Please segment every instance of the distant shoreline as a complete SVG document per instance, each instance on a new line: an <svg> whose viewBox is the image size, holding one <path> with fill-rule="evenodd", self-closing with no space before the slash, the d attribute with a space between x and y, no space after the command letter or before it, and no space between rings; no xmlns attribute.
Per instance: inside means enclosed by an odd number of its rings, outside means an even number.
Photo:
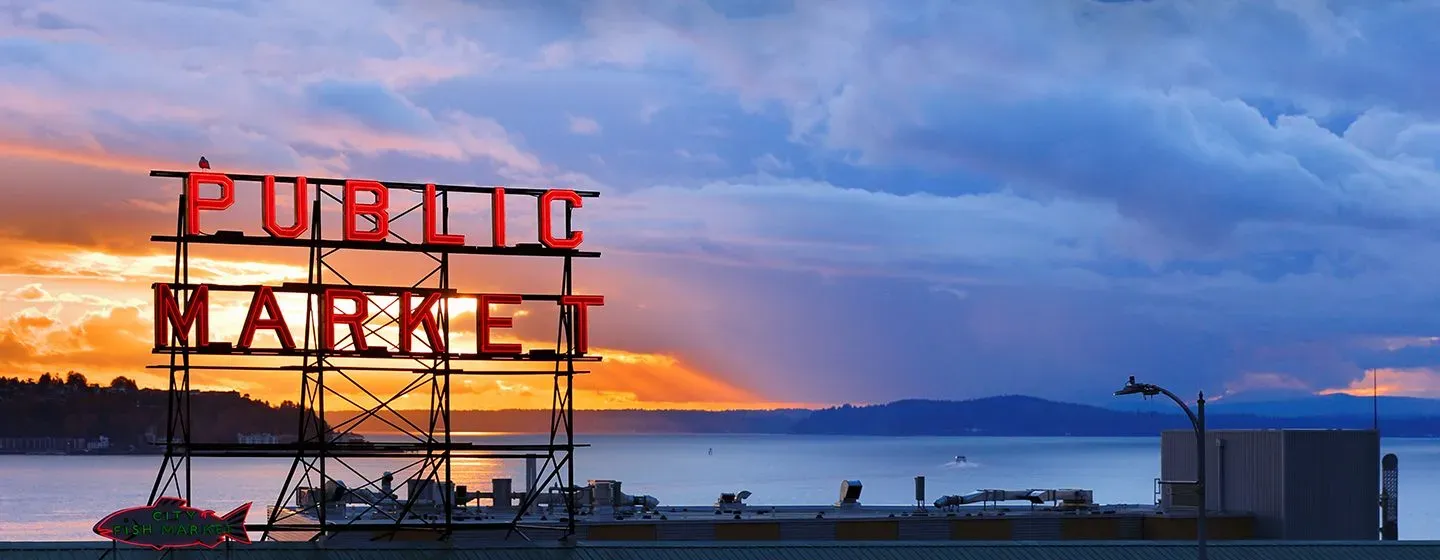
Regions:
<svg viewBox="0 0 1440 560"><path fill-rule="evenodd" d="M708 432L672 433L596 433L576 433L577 438L582 439L589 436L644 436L667 437L748 437L758 436L790 438L872 438L895 439L917 438L1022 439L1158 439L1160 435L988 435L979 434L959 435L887 435L865 434L821 434ZM0 451L0 456L69 457L164 456L164 451L103 452L18 452ZM1386 440L1425 440L1440 439L1440 435L1385 435L1382 431L1382 438ZM548 436L548 433L511 433L477 437L512 436ZM398 432L366 432L367 436L402 435ZM280 455L269 458L290 460L290 456Z"/></svg>
<svg viewBox="0 0 1440 560"><path fill-rule="evenodd" d="M819 409L733 410L575 410L576 437L602 436L685 435L713 437L752 435L929 437L1154 438L1164 431L1193 429L1187 417L1176 406L1148 406L1143 410L1110 408L1013 395L958 401L904 400L878 405L848 405ZM167 419L167 393L161 390L139 389L129 379L117 378L105 386L88 383L79 373L64 378L46 377L34 382L0 377L0 455L164 455L164 430ZM1370 398L1332 395L1272 402L1236 402L1209 406L1206 425L1211 429L1371 429L1378 417L1382 437L1427 439L1440 437L1440 400L1399 397ZM199 443L273 444L296 439L297 419L310 413L291 401L274 406L239 393L195 391L191 396L192 406L208 411L204 418L195 417L189 427L189 440ZM465 437L507 436L548 437L552 410L452 410L447 421L452 433ZM384 411L353 427L354 411L334 411L301 425L349 426L347 434L399 435L391 426L429 426L429 410ZM55 410L82 411L57 424L52 416Z"/></svg>
<svg viewBox="0 0 1440 560"><path fill-rule="evenodd" d="M1120 410L1020 396L1006 396L962 401L935 401L913 400L868 406L843 406L817 410L731 411L649 410L576 410L574 423L581 435L718 435L731 434L889 436L1062 437L1157 437L1162 431L1193 429L1189 421L1175 406L1146 411ZM1374 423L1370 399L1324 397L1309 405L1308 414L1298 414L1293 402L1237 408L1212 407L1206 419L1209 429L1370 429ZM451 411L453 431L482 432L488 434L518 434L538 432L537 427L549 425L550 410L497 410L489 411ZM1392 408L1407 415L1380 416L1382 436L1425 438L1440 436L1440 401L1418 403L1428 408ZM385 423L403 425L401 418L420 426L430 413L417 410L388 414L384 422L369 422L356 428L359 433L396 434ZM347 420L347 413L335 413L328 418L332 422ZM1264 413L1271 409L1287 415Z"/></svg>

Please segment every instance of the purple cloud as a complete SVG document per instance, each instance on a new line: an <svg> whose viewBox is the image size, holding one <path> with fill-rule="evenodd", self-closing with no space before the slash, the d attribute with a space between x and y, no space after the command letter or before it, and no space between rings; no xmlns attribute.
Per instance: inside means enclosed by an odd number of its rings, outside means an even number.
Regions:
<svg viewBox="0 0 1440 560"><path fill-rule="evenodd" d="M637 303L615 319L627 346L669 350L778 400L871 400L1025 392L1060 398L1101 398L1121 376L1136 373L1184 389L1219 390L1257 375L1283 375L1319 388L1347 385L1367 366L1440 367L1430 349L1376 349L1368 340L1436 336L1440 245L1433 224L1440 212L1440 107L1432 100L1434 47L1420 40L1440 17L1438 9L1399 3L1186 2L894 3L854 1L768 4L654 0L545 5L495 3L241 2L206 9L121 1L33 3L0 14L0 94L15 101L0 109L0 142L189 161L198 148L220 161L257 168L459 182L586 186L607 194L580 215L592 241L611 253L608 290ZM648 278L644 289L623 285L626 274Z"/></svg>

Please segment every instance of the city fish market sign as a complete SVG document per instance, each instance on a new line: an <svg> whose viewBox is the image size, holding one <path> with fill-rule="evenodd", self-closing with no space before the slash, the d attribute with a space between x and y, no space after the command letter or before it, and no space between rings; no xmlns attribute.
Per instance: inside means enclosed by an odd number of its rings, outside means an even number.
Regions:
<svg viewBox="0 0 1440 560"><path fill-rule="evenodd" d="M226 540L245 544L251 543L244 527L244 522L251 504L247 503L221 516L212 511L189 507L184 499L163 496L152 505L121 510L108 515L94 527L94 533L114 541L159 550L195 547L213 548Z"/></svg>

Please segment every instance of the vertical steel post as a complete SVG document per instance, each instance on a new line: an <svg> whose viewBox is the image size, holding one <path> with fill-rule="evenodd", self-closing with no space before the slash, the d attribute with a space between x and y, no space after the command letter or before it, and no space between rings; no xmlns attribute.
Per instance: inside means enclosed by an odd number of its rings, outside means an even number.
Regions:
<svg viewBox="0 0 1440 560"><path fill-rule="evenodd" d="M1207 499L1208 489L1206 483L1207 462L1206 456L1205 401L1203 390L1199 395L1197 402L1197 413L1195 425L1197 444L1197 488L1199 492L1196 524L1197 536L1197 556L1199 560L1207 560Z"/></svg>

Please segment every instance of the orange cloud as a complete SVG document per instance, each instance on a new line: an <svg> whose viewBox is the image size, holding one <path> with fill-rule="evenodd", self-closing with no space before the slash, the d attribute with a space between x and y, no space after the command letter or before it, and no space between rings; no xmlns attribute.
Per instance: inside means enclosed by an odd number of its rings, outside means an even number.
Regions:
<svg viewBox="0 0 1440 560"><path fill-rule="evenodd" d="M179 163L172 161L110 153L98 149L80 148L60 148L37 145L30 145L13 142L0 142L0 156L53 162L128 173L135 173L139 170L170 168L187 168L195 162Z"/></svg>
<svg viewBox="0 0 1440 560"><path fill-rule="evenodd" d="M34 302L47 301L51 298L50 294L43 289L40 284L28 284L16 290L14 290L5 296L8 298L26 302Z"/></svg>
<svg viewBox="0 0 1440 560"><path fill-rule="evenodd" d="M7 249L0 257L0 362L11 374L30 375L74 369L97 379L124 374L145 386L164 387L163 370L143 369L165 358L151 354L150 283L171 279L174 257L169 247L149 243L149 234L173 232L177 186L145 177L147 168L188 168L192 163L161 162L105 153L97 146L74 151L0 140L0 162L15 162L15 172L0 180L0 188L12 194L11 204L0 208L0 241ZM665 328L619 315L626 305L614 300L594 321L623 325L621 329L597 324L592 344L607 361L583 365L594 372L577 378L576 401L580 408L763 408L793 405L773 402L726 380L721 372L706 371L655 342L651 332ZM305 252L261 248L196 246L191 249L191 281L236 284L272 284L306 279ZM452 282L464 292L545 292L559 287L559 263L521 259L506 262L504 267L471 259L452 264ZM483 377L458 377L453 391L455 408L549 408L552 379L544 376ZM544 173L546 165L521 152L509 151L502 129L479 127L463 136L457 148L396 139L383 140L364 135L346 137L381 151L430 151L449 158L482 154L521 174ZM358 253L331 256L330 264L360 284L410 284L420 267L434 265L416 254ZM293 400L299 393L300 378L290 373L251 374L206 372L192 381L196 387L240 390L270 401ZM542 347L554 345L554 306L528 304L499 311L517 318L516 327L501 339ZM669 300L658 280L640 284L620 270L580 273L576 290L582 293L606 293L603 287L631 289L646 301ZM259 222L258 196L241 195L233 209L205 216L206 227L257 231ZM216 340L236 339L248 302L243 294L214 308L212 328ZM457 220L467 236L488 239L488 199L473 197L458 206L474 205ZM474 345L474 300L458 300L454 306L452 345ZM414 376L357 374L355 378L381 393L400 391ZM511 207L512 239L533 228L533 210L518 204ZM404 234L418 237L417 212L396 224ZM429 396L420 393L398 401L397 408L419 408ZM282 301L287 316L296 326L305 309ZM341 390L360 406L372 405L357 387ZM217 365L256 364L257 359L229 358ZM327 123L331 132L348 125ZM338 223L327 213L326 224Z"/></svg>
<svg viewBox="0 0 1440 560"><path fill-rule="evenodd" d="M46 312L30 306L3 318L0 324L0 362L15 372L32 375L55 370L86 370L96 373L130 374L144 366L149 358L148 347L136 343L150 338L149 314L137 306L114 307L85 312L72 322L62 323L58 316L61 304Z"/></svg>
<svg viewBox="0 0 1440 560"><path fill-rule="evenodd" d="M1370 396L1372 392L1386 396L1440 397L1440 371L1430 368L1381 368L1366 371L1363 377L1353 381L1344 387L1324 389L1317 393L1322 395L1343 394L1358 396Z"/></svg>
<svg viewBox="0 0 1440 560"><path fill-rule="evenodd" d="M148 283L168 276L168 260L144 257L120 258L92 251L76 251L47 260L43 269L65 275L80 290L102 284L112 291L103 296L51 289L37 281L8 288L0 282L0 362L16 374L35 376L45 372L77 370L98 380L120 374L136 379L142 386L164 387L163 371L142 368L163 362L165 357L150 354L152 331ZM576 403L579 408L652 408L727 409L795 407L796 403L774 403L711 372L704 372L675 355L596 347L592 352L606 357L604 362L579 366L592 372L576 379ZM455 409L547 408L551 405L552 379L548 376L456 376L452 390ZM198 388L237 390L271 402L297 399L301 378L293 372L196 371L191 383ZM211 302L212 339L234 340L248 307L248 293L216 293ZM274 265L216 260L205 265L211 274L231 282L275 283L292 277L293 270ZM388 399L416 379L416 374L351 372L350 377L383 399ZM475 345L473 300L456 300L457 320L451 343L455 348ZM334 386L343 396L330 400L331 409L375 406L377 402L358 386L333 376ZM555 342L526 336L527 332L548 333L554 326L496 333L500 342L519 342L528 347L549 347ZM206 365L236 366L277 365L289 362L276 358L206 357ZM396 399L392 406L401 410L428 407L429 389ZM282 309L295 330L304 314L303 298L282 299ZM504 310L522 323L553 320L546 317L529 317L526 308ZM381 336L394 341L395 326L381 330ZM265 344L271 335L262 332L258 344ZM367 365L397 365L401 361Z"/></svg>

